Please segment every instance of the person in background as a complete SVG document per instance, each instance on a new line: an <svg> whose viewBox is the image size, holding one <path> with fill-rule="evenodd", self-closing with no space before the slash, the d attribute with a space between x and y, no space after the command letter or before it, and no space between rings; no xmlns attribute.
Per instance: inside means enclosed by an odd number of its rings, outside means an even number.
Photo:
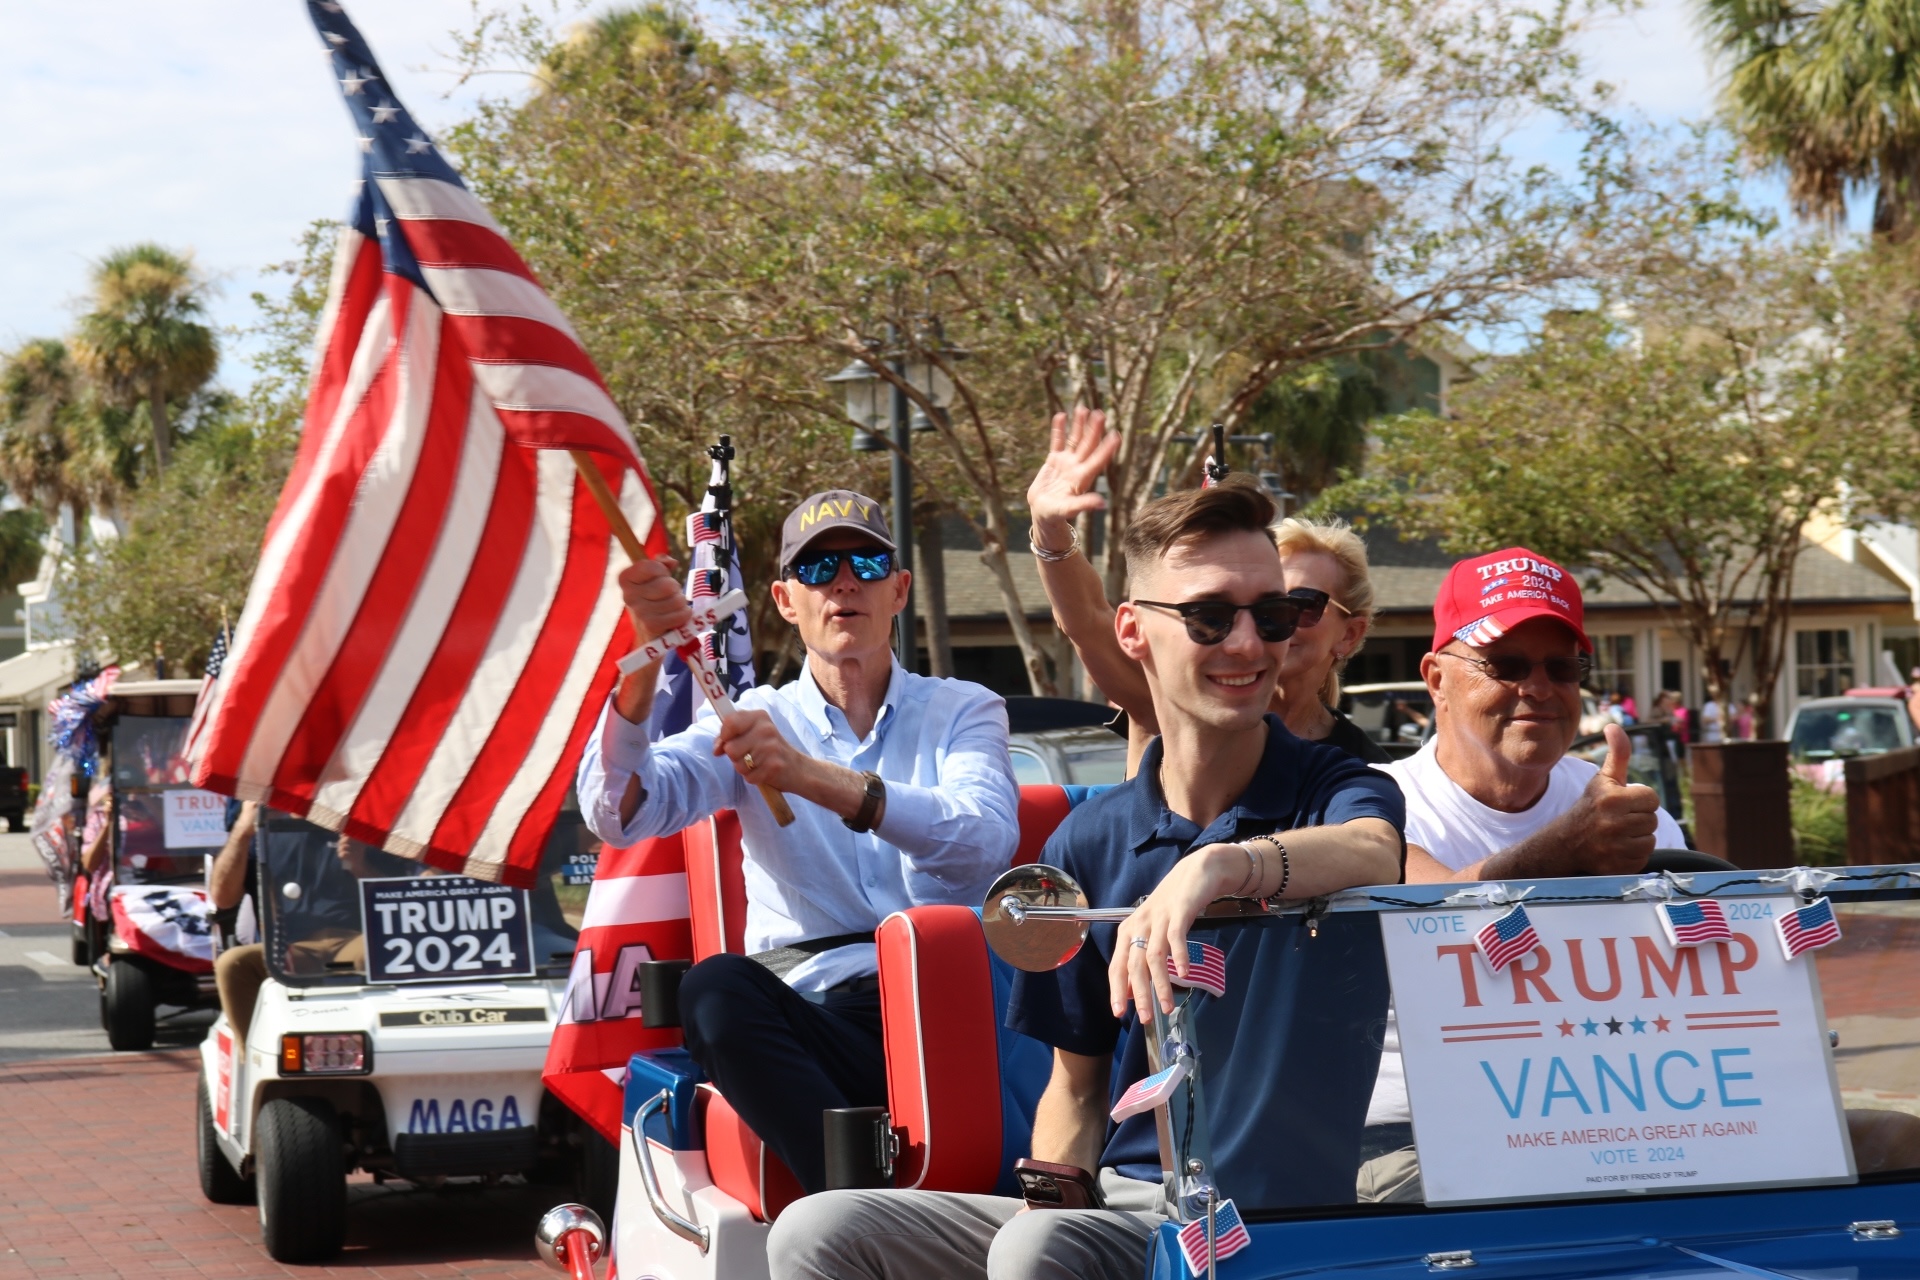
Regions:
<svg viewBox="0 0 1920 1280"><path fill-rule="evenodd" d="M1920 727L1920 667L1915 667L1910 672L1910 684L1907 705L1910 717L1916 727Z"/></svg>
<svg viewBox="0 0 1920 1280"><path fill-rule="evenodd" d="M1700 743L1708 745L1717 745L1725 741L1726 717L1722 706L1710 691L1701 709L1700 722Z"/></svg>
<svg viewBox="0 0 1920 1280"><path fill-rule="evenodd" d="M1755 704L1759 695L1755 692L1739 703L1732 716L1730 739L1743 741L1752 740L1754 736L1755 714Z"/></svg>
<svg viewBox="0 0 1920 1280"><path fill-rule="evenodd" d="M214 976L221 1003L238 1043L245 1045L258 993L267 976L264 945L252 937L242 938L241 909L248 898L257 898L257 864L252 856L253 838L257 826L258 806L254 801L229 803L228 835L219 853L211 861L208 872L208 891L219 950L214 963ZM256 927L247 932L258 934Z"/></svg>
<svg viewBox="0 0 1920 1280"><path fill-rule="evenodd" d="M1619 721L1624 727L1637 723L1639 719L1637 704L1630 691L1623 685L1616 693L1615 704L1620 716Z"/></svg>
<svg viewBox="0 0 1920 1280"><path fill-rule="evenodd" d="M1115 609L1108 601L1100 575L1082 553L1074 521L1082 514L1104 508L1105 501L1093 488L1119 445L1119 435L1106 435L1104 412L1077 407L1070 423L1066 414L1054 415L1048 456L1027 490L1032 521L1031 544L1057 625L1071 641L1094 684L1127 714L1130 777L1148 740L1160 731L1146 678L1138 663L1127 657L1115 636ZM1364 543L1344 523L1285 519L1273 526L1288 593L1303 600L1303 612L1280 672L1272 706L1295 736L1332 745L1368 763L1384 763L1390 757L1338 708L1341 670L1365 642L1374 613L1374 595Z"/></svg>

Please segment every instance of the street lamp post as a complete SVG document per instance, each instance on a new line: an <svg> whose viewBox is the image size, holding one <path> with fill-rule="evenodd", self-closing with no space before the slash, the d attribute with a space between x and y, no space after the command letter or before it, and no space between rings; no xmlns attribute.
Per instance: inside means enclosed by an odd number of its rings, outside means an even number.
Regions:
<svg viewBox="0 0 1920 1280"><path fill-rule="evenodd" d="M955 387L939 365L916 350L904 350L896 325L888 324L885 350L871 351L828 378L827 382L844 386L846 412L855 425L851 448L856 452L876 452L889 446L878 437L883 422L891 444L892 529L897 546L896 563L900 569L912 573L914 534L912 492L911 433L935 430L934 423L921 413L905 389L909 385L922 393L938 412L950 404ZM896 621L895 652L900 664L910 671L917 670L914 596L910 582L905 607ZM945 346L937 319L929 322L930 347L947 360L962 358L967 353ZM883 361L894 379L884 379L876 369Z"/></svg>

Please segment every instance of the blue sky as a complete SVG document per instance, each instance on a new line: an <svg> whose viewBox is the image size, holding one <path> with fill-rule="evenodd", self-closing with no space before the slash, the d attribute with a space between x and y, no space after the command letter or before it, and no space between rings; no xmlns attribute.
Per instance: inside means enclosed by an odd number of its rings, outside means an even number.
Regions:
<svg viewBox="0 0 1920 1280"><path fill-rule="evenodd" d="M359 157L350 125L299 0L86 0L0 0L7 38L0 51L0 174L7 175L0 211L0 347L67 330L86 286L88 263L116 246L142 240L189 248L221 286L214 313L222 325L246 324L263 265L286 258L305 224L342 213ZM1698 117L1711 108L1712 78L1684 0L1655 0L1634 14L1609 19L1584 42L1592 76L1617 85L1622 99L1658 122ZM471 22L470 0L361 0L349 7L408 106L429 130L447 127L470 108L476 90L457 85L450 32ZM243 385L250 371L231 358L221 373L227 385ZM511 77L491 77L483 87L493 95L515 89Z"/></svg>

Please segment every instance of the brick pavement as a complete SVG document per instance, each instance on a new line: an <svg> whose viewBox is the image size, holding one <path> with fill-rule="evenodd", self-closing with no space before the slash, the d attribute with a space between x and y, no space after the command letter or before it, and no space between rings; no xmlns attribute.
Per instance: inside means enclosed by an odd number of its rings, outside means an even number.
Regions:
<svg viewBox="0 0 1920 1280"><path fill-rule="evenodd" d="M352 1275L367 1280L457 1276L536 1277L546 1273L533 1256L531 1233L542 1211L565 1198L564 1190L544 1187L453 1188L439 1193L377 1186L361 1175L351 1187L347 1251L328 1266L289 1268L272 1262L261 1249L255 1209L210 1205L199 1193L194 1163L195 1053L179 1051L96 1056L0 1065L0 1280L123 1280Z"/></svg>

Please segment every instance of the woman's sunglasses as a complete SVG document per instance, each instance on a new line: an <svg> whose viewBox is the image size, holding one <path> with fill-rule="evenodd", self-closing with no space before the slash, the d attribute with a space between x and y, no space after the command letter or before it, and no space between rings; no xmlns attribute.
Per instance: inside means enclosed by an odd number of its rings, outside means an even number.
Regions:
<svg viewBox="0 0 1920 1280"><path fill-rule="evenodd" d="M795 578L805 585L816 587L827 585L835 579L843 562L850 562L855 576L860 582L874 582L889 577L893 568L892 552L879 548L824 551L800 557L788 566L783 576Z"/></svg>
<svg viewBox="0 0 1920 1280"><path fill-rule="evenodd" d="M1245 610L1251 615L1257 635L1265 643L1275 643L1290 639L1301 622L1304 610L1301 599L1289 595L1264 598L1248 604L1238 605L1220 601L1202 601L1171 603L1136 599L1130 602L1136 606L1163 609L1178 613L1183 620L1189 638L1198 644L1211 646L1224 642L1232 630L1239 612Z"/></svg>
<svg viewBox="0 0 1920 1280"><path fill-rule="evenodd" d="M1301 603L1301 611L1298 624L1299 629L1310 629L1319 623L1331 598L1329 593L1315 588L1300 587L1291 589L1287 593L1287 597Z"/></svg>

